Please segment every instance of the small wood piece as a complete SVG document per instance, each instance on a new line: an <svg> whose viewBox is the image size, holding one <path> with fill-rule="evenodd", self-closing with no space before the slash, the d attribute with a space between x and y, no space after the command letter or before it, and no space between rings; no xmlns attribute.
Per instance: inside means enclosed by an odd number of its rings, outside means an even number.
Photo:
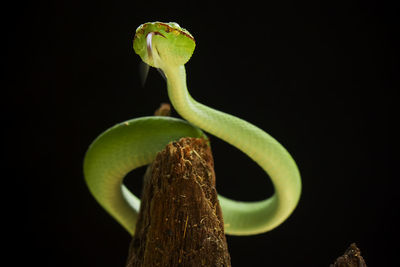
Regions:
<svg viewBox="0 0 400 267"><path fill-rule="evenodd" d="M215 187L215 175L211 150L206 140L197 138L183 138L177 142L170 143L165 149L158 154L155 160L148 168L145 176L141 207L134 237L131 243L126 267L169 266L231 266L224 230L224 226L221 209L219 204Z"/></svg>
<svg viewBox="0 0 400 267"><path fill-rule="evenodd" d="M155 111L154 116L170 116L171 112L171 108L170 104L166 103L161 103L160 107Z"/></svg>
<svg viewBox="0 0 400 267"><path fill-rule="evenodd" d="M360 251L356 245L355 243L352 243L343 256L340 256L335 262L335 263L330 265L330 267L367 267L367 266L362 256Z"/></svg>

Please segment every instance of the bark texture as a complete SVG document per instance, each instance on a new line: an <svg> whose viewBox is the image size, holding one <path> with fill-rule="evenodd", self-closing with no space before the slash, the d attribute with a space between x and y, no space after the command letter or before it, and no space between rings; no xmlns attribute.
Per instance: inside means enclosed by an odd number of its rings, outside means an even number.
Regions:
<svg viewBox="0 0 400 267"><path fill-rule="evenodd" d="M148 167L145 177L140 213L133 239L130 246L127 267L146 266L231 266L224 230L224 224L215 186L214 164L210 148L207 144L207 140L195 138L183 138L177 142L173 142L157 155L156 160Z"/></svg>
<svg viewBox="0 0 400 267"><path fill-rule="evenodd" d="M367 266L363 258L359 249L356 245L355 243L352 243L343 256L340 256L335 262L335 263L330 265L330 267L365 267Z"/></svg>

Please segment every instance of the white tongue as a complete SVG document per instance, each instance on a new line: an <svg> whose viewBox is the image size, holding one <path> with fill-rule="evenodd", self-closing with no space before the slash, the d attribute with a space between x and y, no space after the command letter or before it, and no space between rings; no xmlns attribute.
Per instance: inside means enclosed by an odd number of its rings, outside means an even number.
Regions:
<svg viewBox="0 0 400 267"><path fill-rule="evenodd" d="M161 68L156 68L161 75L164 79L166 81L167 81L166 77L164 73Z"/></svg>
<svg viewBox="0 0 400 267"><path fill-rule="evenodd" d="M139 67L140 79L142 87L144 87L147 79L150 67L151 66L147 64L142 61L141 61L139 65ZM164 73L161 68L156 68L157 70L164 79L166 82L166 77Z"/></svg>
<svg viewBox="0 0 400 267"><path fill-rule="evenodd" d="M139 69L141 84L143 88L145 84L147 79L150 66L142 61L141 61L139 65Z"/></svg>

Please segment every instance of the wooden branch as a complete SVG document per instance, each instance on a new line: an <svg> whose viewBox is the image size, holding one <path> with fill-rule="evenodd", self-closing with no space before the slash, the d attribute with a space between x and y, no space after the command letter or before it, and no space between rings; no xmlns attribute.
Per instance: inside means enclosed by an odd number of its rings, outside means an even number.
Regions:
<svg viewBox="0 0 400 267"><path fill-rule="evenodd" d="M351 244L349 248L348 248L343 256L338 257L334 264L331 264L330 267L367 267L367 266L361 254L360 250L358 248L354 242L353 244Z"/></svg>
<svg viewBox="0 0 400 267"><path fill-rule="evenodd" d="M157 156L155 160L148 168L145 177L140 213L136 227L136 231L130 246L127 267L166 266L231 266L224 230L224 224L215 186L215 176L211 151L206 140L195 138L183 138L177 142L171 143L161 152Z"/></svg>

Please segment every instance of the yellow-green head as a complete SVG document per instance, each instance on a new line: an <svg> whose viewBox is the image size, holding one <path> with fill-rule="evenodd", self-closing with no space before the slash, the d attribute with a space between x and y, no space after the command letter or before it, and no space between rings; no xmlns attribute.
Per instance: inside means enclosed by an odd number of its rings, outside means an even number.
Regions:
<svg viewBox="0 0 400 267"><path fill-rule="evenodd" d="M195 46L195 41L192 35L186 30L182 28L176 23L151 22L140 25L137 29L133 42L133 47L135 51L141 58L144 62L153 67L160 67L158 60L161 60L163 64L184 65L189 60L193 53Z"/></svg>

